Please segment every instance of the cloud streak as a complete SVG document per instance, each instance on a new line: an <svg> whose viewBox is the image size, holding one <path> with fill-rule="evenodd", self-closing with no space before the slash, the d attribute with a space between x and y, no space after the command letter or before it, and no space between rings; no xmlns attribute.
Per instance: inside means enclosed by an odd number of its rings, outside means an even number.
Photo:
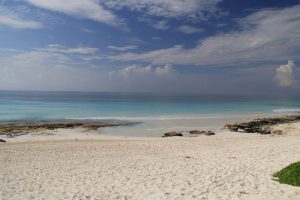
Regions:
<svg viewBox="0 0 300 200"><path fill-rule="evenodd" d="M95 59L99 59L98 50L97 48L89 47L80 47L70 48L60 45L54 44L50 44L43 48L36 48L29 51L15 51L11 52L12 55L0 59L0 64L3 68L7 67L20 68L48 68L63 67L68 68L84 66L92 66L91 62Z"/></svg>
<svg viewBox="0 0 300 200"><path fill-rule="evenodd" d="M0 6L0 25L3 25L18 29L39 29L43 27L43 25L39 22L32 20L23 19L15 14L12 13L8 10Z"/></svg>
<svg viewBox="0 0 300 200"><path fill-rule="evenodd" d="M120 25L122 24L121 20L115 15L110 11L102 7L97 0L50 0L52 1L46 0L25 0L29 3L40 8L62 13L79 18L85 19L89 19L100 22L115 26Z"/></svg>
<svg viewBox="0 0 300 200"><path fill-rule="evenodd" d="M121 46L117 46L111 45L107 47L109 48L109 49L117 51L125 51L137 49L139 47L137 45L133 45Z"/></svg>
<svg viewBox="0 0 300 200"><path fill-rule="evenodd" d="M176 30L183 33L187 34L191 34L198 33L203 31L204 30L193 26L187 25L181 25L183 26L179 26Z"/></svg>
<svg viewBox="0 0 300 200"><path fill-rule="evenodd" d="M126 53L107 57L109 59L119 61L136 61L148 63L161 64L169 63L175 65L239 65L245 63L276 61L286 60L290 58L296 59L299 55L300 43L300 5L282 9L267 10L259 11L237 21L239 25L237 30L209 37L200 41L194 48L185 48L179 44L172 47L163 49L158 49L141 53Z"/></svg>
<svg viewBox="0 0 300 200"><path fill-rule="evenodd" d="M144 13L148 15L155 16L170 18L177 18L181 17L194 18L205 18L209 14L214 13L217 9L217 4L223 0L137 0L139 1L133 0L110 0L106 1L102 0L105 5L112 9L117 9L126 8L130 10Z"/></svg>
<svg viewBox="0 0 300 200"><path fill-rule="evenodd" d="M155 20L148 17L140 17L138 20L138 21L147 23L150 26L155 29L160 30L167 30L169 27L168 23L170 22L167 20Z"/></svg>

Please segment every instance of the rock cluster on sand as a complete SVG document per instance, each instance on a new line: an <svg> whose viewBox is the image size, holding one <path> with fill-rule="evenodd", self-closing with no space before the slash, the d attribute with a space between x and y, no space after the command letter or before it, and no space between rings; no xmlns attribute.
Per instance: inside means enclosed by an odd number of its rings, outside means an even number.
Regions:
<svg viewBox="0 0 300 200"><path fill-rule="evenodd" d="M174 132L169 132L165 133L163 137L169 137L180 136L180 137L184 135L182 133L173 131Z"/></svg>
<svg viewBox="0 0 300 200"><path fill-rule="evenodd" d="M192 130L188 132L193 135L204 135L208 136L215 135L215 133L211 131L202 131L196 130ZM177 132L174 131L165 133L164 134L162 137L171 137L178 136L182 136L184 135L180 132Z"/></svg>
<svg viewBox="0 0 300 200"><path fill-rule="evenodd" d="M189 131L190 134L197 135L201 135L205 133L205 131L193 130Z"/></svg>
<svg viewBox="0 0 300 200"><path fill-rule="evenodd" d="M51 130L60 129L65 129L80 128L78 127L84 128L90 131L92 130L96 130L100 128L111 126L129 125L129 123L113 123L93 122L73 122L59 123L51 122L41 123L37 122L35 123L25 123L5 124L1 124L0 127L0 135L6 135L9 137L15 137L23 135L31 132L35 132Z"/></svg>
<svg viewBox="0 0 300 200"><path fill-rule="evenodd" d="M273 129L272 126L279 124L281 124L293 122L300 121L300 115L295 115L291 116L287 116L270 118L262 118L256 119L252 121L239 123L231 124L226 124L223 128L234 132L256 133L261 134L274 134L279 135L277 134L282 134L282 131Z"/></svg>
<svg viewBox="0 0 300 200"><path fill-rule="evenodd" d="M188 132L193 135L204 135L208 136L215 135L215 133L211 131L205 131L193 130Z"/></svg>
<svg viewBox="0 0 300 200"><path fill-rule="evenodd" d="M0 139L0 143L5 143L6 141L2 139Z"/></svg>
<svg viewBox="0 0 300 200"><path fill-rule="evenodd" d="M81 127L89 129L95 129L95 127L101 128L99 127L105 127L102 125L85 125L81 123L70 123L62 124L64 123L59 123L57 124L42 124L30 125L24 124L18 125L20 124L12 125L1 125L0 128L0 134L11 134L24 133L41 131L46 130L53 130L63 128L68 129L72 128Z"/></svg>

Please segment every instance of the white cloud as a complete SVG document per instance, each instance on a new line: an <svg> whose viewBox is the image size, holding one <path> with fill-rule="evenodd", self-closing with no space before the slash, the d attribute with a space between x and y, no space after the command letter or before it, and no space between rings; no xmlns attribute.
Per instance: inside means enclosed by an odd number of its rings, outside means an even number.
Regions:
<svg viewBox="0 0 300 200"><path fill-rule="evenodd" d="M184 85L188 85L191 83L188 77L180 74L174 69L170 65L158 66L150 66L131 65L116 71L109 72L109 81L110 85L118 89L118 91L157 91L176 91Z"/></svg>
<svg viewBox="0 0 300 200"><path fill-rule="evenodd" d="M139 67L136 65L133 65L129 66L125 68L120 70L119 73L120 73L125 76L134 75L143 75L148 74L152 72L152 68L151 66L143 67Z"/></svg>
<svg viewBox="0 0 300 200"><path fill-rule="evenodd" d="M166 20L161 20L159 21L154 21L156 22L152 23L152 27L158 30L167 30L169 28L168 23L168 21Z"/></svg>
<svg viewBox="0 0 300 200"><path fill-rule="evenodd" d="M166 65L159 67L152 67L151 65L144 67L139 66L135 65L131 65L122 69L117 71L113 71L113 75L114 74L116 73L126 77L131 76L166 76L171 75L176 73L172 66L167 64L168 65Z"/></svg>
<svg viewBox="0 0 300 200"><path fill-rule="evenodd" d="M132 91L139 90L154 91L157 89L163 91L173 87L176 81L176 72L169 65L156 67L148 66L144 67L135 65L132 65L111 73L111 68L105 69L107 64L100 64L95 67L92 61L99 58L98 52L93 47L80 47L70 48L56 44L52 44L42 48L37 48L30 51L11 51L9 56L0 57L0 89L29 90L88 90L107 91L117 90Z"/></svg>
<svg viewBox="0 0 300 200"><path fill-rule="evenodd" d="M164 67L159 67L155 68L155 74L157 74L159 76L164 76L172 74L175 72L172 66L167 64L168 65L162 66Z"/></svg>
<svg viewBox="0 0 300 200"><path fill-rule="evenodd" d="M64 55L59 53L43 51L44 50L33 50L31 51L17 54L11 57L4 65L19 68L31 68L50 67L54 67L58 65L66 65L71 63L73 61L66 55Z"/></svg>
<svg viewBox="0 0 300 200"><path fill-rule="evenodd" d="M160 30L167 30L169 27L168 23L170 22L167 20L156 20L145 17L141 17L138 19L141 23L142 22L148 23L147 24L155 29Z"/></svg>
<svg viewBox="0 0 300 200"><path fill-rule="evenodd" d="M280 65L276 70L275 80L276 80L281 87L288 87L293 86L298 83L297 82L294 78L295 69L295 65L294 61L290 60L289 59L288 64L284 65Z"/></svg>
<svg viewBox="0 0 300 200"><path fill-rule="evenodd" d="M18 68L33 68L48 67L50 68L58 66L63 66L76 67L85 64L85 65L91 61L97 59L99 59L98 50L97 48L89 47L82 47L70 48L55 44L51 44L43 48L37 48L27 52L17 51L11 52L11 55L5 58L0 58L0 65L5 67L6 66Z"/></svg>
<svg viewBox="0 0 300 200"><path fill-rule="evenodd" d="M106 83L108 82L107 75L100 72L96 72L87 68L71 67L68 65L58 64L50 68L49 65L41 65L38 67L34 67L10 66L4 67L3 65L0 69L1 78L0 79L0 89L5 90L44 90L66 91L66 90L70 91L74 90L75 91L103 90L107 89Z"/></svg>
<svg viewBox="0 0 300 200"><path fill-rule="evenodd" d="M85 47L69 48L60 45L54 44L50 44L45 48L39 50L50 52L58 53L75 54L92 54L97 52L98 50L98 48L89 47Z"/></svg>
<svg viewBox="0 0 300 200"><path fill-rule="evenodd" d="M203 29L195 27L188 25L181 25L183 26L179 26L176 30L182 32L182 33L191 34L198 33L203 31Z"/></svg>
<svg viewBox="0 0 300 200"><path fill-rule="evenodd" d="M13 28L22 29L38 29L43 27L43 25L39 22L32 20L27 20L23 19L15 14L12 13L8 10L0 6L0 25L3 25L8 26Z"/></svg>
<svg viewBox="0 0 300 200"><path fill-rule="evenodd" d="M62 13L80 18L89 19L97 21L116 26L121 24L120 20L110 11L105 9L100 5L98 0L28 0L26 1L33 5L41 8Z"/></svg>
<svg viewBox="0 0 300 200"><path fill-rule="evenodd" d="M97 49L92 47L77 47L71 48L55 44L51 44L43 48L36 48L29 51L16 51L12 49L9 53L9 55L1 56L2 52L0 55L0 89L5 90L13 89L30 90L105 90L110 85L106 85L108 82L108 73L103 73L101 70L97 71L92 61L98 58L99 56ZM101 82L100 86L94 83L98 83Z"/></svg>
<svg viewBox="0 0 300 200"><path fill-rule="evenodd" d="M176 18L180 17L199 18L203 18L209 13L215 12L217 4L223 0L137 0L101 0L104 4L113 9L127 8L131 10L138 11L149 15L165 17L171 18L175 17Z"/></svg>
<svg viewBox="0 0 300 200"><path fill-rule="evenodd" d="M88 33L95 33L95 31L91 29L85 28L83 28L82 31Z"/></svg>
<svg viewBox="0 0 300 200"><path fill-rule="evenodd" d="M27 52L23 51L16 51L12 49L8 56L4 56L0 58L0 89L5 90L11 89L16 90L79 90L88 91L92 90L101 91L141 91L164 92L199 92L208 93L212 92L219 93L224 93L228 92L235 93L248 93L249 91L255 93L274 92L274 83L271 78L274 76L274 68L269 67L246 69L243 68L230 73L219 73L215 74L199 73L189 73L177 71L170 65L156 65L154 66L132 65L113 72L114 67L106 63L99 63L94 68L94 62L89 62L100 57L97 50L95 53L92 47L80 47L70 48L55 44L51 44L43 48L35 49ZM284 92L297 91L295 87L284 88ZM290 70L278 70L281 72ZM78 48L83 48L79 51L78 52Z"/></svg>
<svg viewBox="0 0 300 200"><path fill-rule="evenodd" d="M133 45L121 46L115 46L112 45L108 46L108 48L113 50L120 51L125 51L137 49L139 47L137 45Z"/></svg>
<svg viewBox="0 0 300 200"><path fill-rule="evenodd" d="M9 48L0 48L0 52L23 52L21 50Z"/></svg>
<svg viewBox="0 0 300 200"><path fill-rule="evenodd" d="M110 59L122 61L135 61L159 64L163 64L168 63L172 64L193 65L238 65L242 63L249 63L267 61L280 61L290 59L295 59L299 57L300 41L300 5L282 9L259 11L239 20L239 26L237 30L227 33L220 34L215 36L209 37L201 41L193 48L185 48L179 44L166 49L159 49L142 53L126 53L107 57Z"/></svg>

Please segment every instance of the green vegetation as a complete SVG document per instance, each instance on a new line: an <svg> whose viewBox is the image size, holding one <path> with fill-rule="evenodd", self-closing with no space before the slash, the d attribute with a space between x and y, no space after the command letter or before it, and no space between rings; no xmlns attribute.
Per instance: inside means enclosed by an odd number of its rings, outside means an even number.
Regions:
<svg viewBox="0 0 300 200"><path fill-rule="evenodd" d="M273 176L277 179L274 179L278 181L281 183L288 184L294 186L300 186L300 162L296 162L286 167L280 171L275 173Z"/></svg>

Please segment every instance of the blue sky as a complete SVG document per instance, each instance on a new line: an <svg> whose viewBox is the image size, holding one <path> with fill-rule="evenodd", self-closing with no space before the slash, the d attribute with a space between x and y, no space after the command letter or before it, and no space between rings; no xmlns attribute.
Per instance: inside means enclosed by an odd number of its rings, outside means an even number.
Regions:
<svg viewBox="0 0 300 200"><path fill-rule="evenodd" d="M222 93L297 94L299 90L299 69L296 64L300 62L300 2L296 0L254 0L250 1L228 0L84 0L0 0L0 90L48 90L115 91L167 92Z"/></svg>

